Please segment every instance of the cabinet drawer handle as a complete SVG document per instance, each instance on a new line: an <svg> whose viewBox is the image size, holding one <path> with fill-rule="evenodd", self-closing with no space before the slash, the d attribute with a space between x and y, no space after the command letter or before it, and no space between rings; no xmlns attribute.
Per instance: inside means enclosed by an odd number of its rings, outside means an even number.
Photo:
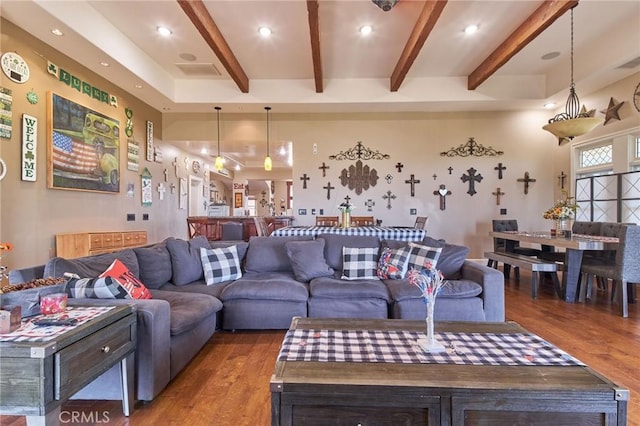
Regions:
<svg viewBox="0 0 640 426"><path fill-rule="evenodd" d="M107 345L101 348L101 352L105 353L109 353L110 349L111 348Z"/></svg>

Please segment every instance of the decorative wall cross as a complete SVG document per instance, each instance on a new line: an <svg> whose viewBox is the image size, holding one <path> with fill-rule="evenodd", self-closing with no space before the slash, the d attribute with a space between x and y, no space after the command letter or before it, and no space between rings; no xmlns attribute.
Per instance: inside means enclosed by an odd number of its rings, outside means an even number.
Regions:
<svg viewBox="0 0 640 426"><path fill-rule="evenodd" d="M536 179L534 179L530 178L529 173L527 170L524 175L524 178L520 178L516 180L519 182L524 182L524 194L528 194L529 187L529 183L532 182L536 182Z"/></svg>
<svg viewBox="0 0 640 426"><path fill-rule="evenodd" d="M449 175L451 175L453 170L453 167L450 166L448 169L449 173Z"/></svg>
<svg viewBox="0 0 640 426"><path fill-rule="evenodd" d="M175 169L176 177L178 177L178 157L175 157L173 162L171 164Z"/></svg>
<svg viewBox="0 0 640 426"><path fill-rule="evenodd" d="M322 170L322 176L325 177L326 177L326 170L330 168L330 166L327 166L323 161L322 166L320 166L317 168Z"/></svg>
<svg viewBox="0 0 640 426"><path fill-rule="evenodd" d="M500 199L501 195L505 195L505 193L500 191L501 189L499 186L496 190L496 192L494 192L491 194L496 196L496 205L500 205Z"/></svg>
<svg viewBox="0 0 640 426"><path fill-rule="evenodd" d="M411 174L409 180L405 180L405 183L410 184L411 188L410 189L410 196L413 197L415 196L415 184L420 183L420 180L416 180L414 176L414 174Z"/></svg>
<svg viewBox="0 0 640 426"><path fill-rule="evenodd" d="M159 200L163 200L164 198L164 194L166 190L163 183L159 183L158 186L157 190L159 193ZM166 173L166 168L165 171Z"/></svg>
<svg viewBox="0 0 640 426"><path fill-rule="evenodd" d="M164 179L166 183L168 180L168 169L165 168L163 174L164 172Z"/></svg>
<svg viewBox="0 0 640 426"><path fill-rule="evenodd" d="M395 166L399 174L402 170L402 169L404 166L402 163L398 162Z"/></svg>
<svg viewBox="0 0 640 426"><path fill-rule="evenodd" d="M559 181L560 181L561 189L564 189L565 182L565 178L568 176L563 172L565 171L561 171L561 173L558 177Z"/></svg>
<svg viewBox="0 0 640 426"><path fill-rule="evenodd" d="M331 186L330 182L327 182L327 185L322 188L327 190L327 200L330 200L330 193L332 189L336 189L335 188L334 186Z"/></svg>
<svg viewBox="0 0 640 426"><path fill-rule="evenodd" d="M481 182L483 178L481 174L476 174L477 170L472 167L467 170L467 174L462 174L461 179L464 183L469 182L469 188L467 193L472 196L476 193L475 186L475 182Z"/></svg>
<svg viewBox="0 0 640 426"><path fill-rule="evenodd" d="M390 183L391 185L393 178L393 176L389 174L387 174L385 178L385 179L389 185Z"/></svg>
<svg viewBox="0 0 640 426"><path fill-rule="evenodd" d="M506 168L507 167L503 166L501 162L497 164L499 165L493 168L498 171L498 179L502 179L503 177L503 173L502 173Z"/></svg>
<svg viewBox="0 0 640 426"><path fill-rule="evenodd" d="M437 174L434 173L432 176L435 181L437 178Z"/></svg>
<svg viewBox="0 0 640 426"><path fill-rule="evenodd" d="M303 181L303 189L307 189L307 181L310 180L310 179L305 172L302 177L298 178Z"/></svg>
<svg viewBox="0 0 640 426"><path fill-rule="evenodd" d="M432 193L435 195L438 195L440 198L440 210L445 210L446 208L446 196L450 195L452 194L450 190L446 189L446 185L442 184L438 187L440 188Z"/></svg>
<svg viewBox="0 0 640 426"><path fill-rule="evenodd" d="M176 192L175 191L176 187L174 183L171 183L170 186L170 190L172 194Z"/></svg>
<svg viewBox="0 0 640 426"><path fill-rule="evenodd" d="M386 200L387 200L387 209L391 209L392 208L391 204L391 200L394 199L396 199L396 196L392 194L392 192L391 191L387 191L387 193L381 197Z"/></svg>
<svg viewBox="0 0 640 426"><path fill-rule="evenodd" d="M375 203L373 200L369 199L367 199L365 203L366 208L367 206L367 211L371 212L372 211L372 207L376 204Z"/></svg>
<svg viewBox="0 0 640 426"><path fill-rule="evenodd" d="M363 165L362 161L358 160L355 164L350 166L349 169L343 169L340 176L340 181L343 186L348 186L349 190L354 190L357 195L361 194L363 190L368 190L370 186L376 186L378 178L377 171L374 169L370 169L368 165Z"/></svg>

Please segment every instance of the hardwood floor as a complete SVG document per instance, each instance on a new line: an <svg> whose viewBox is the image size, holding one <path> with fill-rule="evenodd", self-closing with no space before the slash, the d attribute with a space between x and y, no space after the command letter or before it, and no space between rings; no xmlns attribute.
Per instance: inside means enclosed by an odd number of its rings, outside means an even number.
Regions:
<svg viewBox="0 0 640 426"><path fill-rule="evenodd" d="M219 426L270 425L270 404L269 381L284 331L218 332L183 372L150 404L137 404L131 418L122 417L120 402L114 401L74 401L64 404L63 412L68 420L75 414L78 420L94 417L98 421L72 422L68 424L119 425L214 425ZM541 284L538 299L531 300L530 277L524 270L519 284L512 278L506 284L506 301L507 319L518 323L573 355L595 370L631 392L628 414L628 425L640 426L640 311L638 303L629 305L629 318L622 318L618 312L618 304L610 302L604 293L599 293L597 299L586 303L568 304L562 301L553 293L551 284ZM21 426L25 424L24 417L0 416L0 424L6 426Z"/></svg>

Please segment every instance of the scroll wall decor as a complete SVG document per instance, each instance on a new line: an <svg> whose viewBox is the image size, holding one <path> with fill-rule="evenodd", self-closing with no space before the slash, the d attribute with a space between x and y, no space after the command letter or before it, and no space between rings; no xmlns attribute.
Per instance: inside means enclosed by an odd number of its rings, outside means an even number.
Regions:
<svg viewBox="0 0 640 426"><path fill-rule="evenodd" d="M505 153L502 151L498 151L491 147L485 147L475 141L472 136L467 143L451 149L440 153L441 156L453 157L457 156L464 157L474 156L478 157L487 156L500 156Z"/></svg>
<svg viewBox="0 0 640 426"><path fill-rule="evenodd" d="M378 151L374 151L371 149L364 146L361 141L358 141L355 147L351 148L346 151L341 151L337 154L328 156L330 160L380 160L389 159L391 155L381 153Z"/></svg>

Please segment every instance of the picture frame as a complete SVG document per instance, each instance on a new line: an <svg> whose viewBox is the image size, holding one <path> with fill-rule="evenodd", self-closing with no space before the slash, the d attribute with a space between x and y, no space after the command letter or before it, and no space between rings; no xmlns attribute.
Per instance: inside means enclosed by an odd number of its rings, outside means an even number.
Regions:
<svg viewBox="0 0 640 426"><path fill-rule="evenodd" d="M243 193L239 192L236 192L234 195L234 208L242 208L243 206Z"/></svg>
<svg viewBox="0 0 640 426"><path fill-rule="evenodd" d="M47 187L53 189L58 189L113 193L120 193L120 124L118 120L63 97L53 92L49 92L47 102Z"/></svg>

